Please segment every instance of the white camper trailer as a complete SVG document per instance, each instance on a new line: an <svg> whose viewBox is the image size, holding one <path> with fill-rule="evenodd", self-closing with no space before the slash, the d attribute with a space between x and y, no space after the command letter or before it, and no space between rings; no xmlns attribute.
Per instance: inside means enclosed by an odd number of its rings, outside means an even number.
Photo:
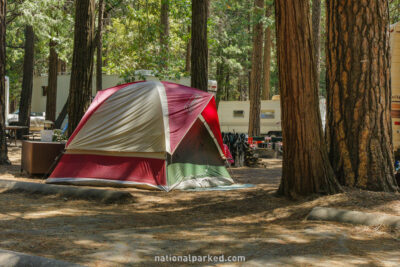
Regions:
<svg viewBox="0 0 400 267"><path fill-rule="evenodd" d="M393 142L394 151L400 150L400 74L399 76L400 68L400 22L390 26L390 34L391 56L391 80L392 94L391 98L392 104L392 112L391 110L392 120Z"/></svg>
<svg viewBox="0 0 400 267"><path fill-rule="evenodd" d="M248 132L250 101L219 101L218 114L222 132L248 133ZM277 131L282 131L281 126L281 112L279 95L275 95L271 100L265 100L261 101L260 128L260 135L266 135L270 132ZM322 121L322 127L325 128L326 105L326 101L324 98L320 98L319 105Z"/></svg>
<svg viewBox="0 0 400 267"><path fill-rule="evenodd" d="M220 121L221 131L224 132L248 133L250 101L220 101L218 107L218 114ZM260 131L262 135L266 135L270 131L281 131L281 117L280 102L278 97L278 100L267 100L261 101L260 127Z"/></svg>

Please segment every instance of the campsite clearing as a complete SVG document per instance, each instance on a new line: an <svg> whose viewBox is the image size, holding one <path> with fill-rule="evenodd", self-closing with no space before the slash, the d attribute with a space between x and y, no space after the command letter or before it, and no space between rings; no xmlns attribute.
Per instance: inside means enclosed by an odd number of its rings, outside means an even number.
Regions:
<svg viewBox="0 0 400 267"><path fill-rule="evenodd" d="M315 205L396 215L400 215L400 194L377 193L355 190L332 196L315 197L299 201L291 201L274 196L281 174L280 160L268 160L268 169L252 169L248 168L232 169L235 182L256 184L253 188L231 191L185 192L179 191L165 192L128 189L135 198L134 203L106 205L91 201L71 200L54 196L46 196L1 192L0 199L4 204L0 207L0 248L92 266L155 265L155 256L171 255L182 256L189 255L246 256L246 266L293 265L321 266L334 264L338 266L364 265L394 266L400 263L400 231L391 228L358 226L328 222L307 221L303 219ZM0 166L0 179L11 179L21 181L44 182L40 179L32 179L19 173L20 148L11 147L9 153L13 166Z"/></svg>

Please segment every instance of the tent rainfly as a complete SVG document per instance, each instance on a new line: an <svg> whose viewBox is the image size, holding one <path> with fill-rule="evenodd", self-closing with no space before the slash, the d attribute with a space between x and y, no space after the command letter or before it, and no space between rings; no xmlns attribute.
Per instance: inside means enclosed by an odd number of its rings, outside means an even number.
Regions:
<svg viewBox="0 0 400 267"><path fill-rule="evenodd" d="M91 185L108 185L129 186L158 189L168 191L175 189L183 189L229 185L233 182L224 164L226 158L224 151L215 101L214 97L209 93L181 85L167 82L142 81L121 85L98 92L95 98L75 130L68 140L65 153L46 182L53 183Z"/></svg>

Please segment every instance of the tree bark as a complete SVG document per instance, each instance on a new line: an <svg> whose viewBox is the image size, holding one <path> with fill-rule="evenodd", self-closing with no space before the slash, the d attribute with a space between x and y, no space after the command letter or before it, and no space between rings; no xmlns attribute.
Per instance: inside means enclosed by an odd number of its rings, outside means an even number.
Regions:
<svg viewBox="0 0 400 267"><path fill-rule="evenodd" d="M71 77L69 94L68 119L68 137L72 134L85 112L91 102L92 90L93 54L94 54L94 25L95 15L94 17L95 4L95 0L76 0L75 22L74 43Z"/></svg>
<svg viewBox="0 0 400 267"><path fill-rule="evenodd" d="M320 32L321 10L321 0L312 0L312 27L313 45L314 51L315 73L315 81L319 90L319 85L320 63Z"/></svg>
<svg viewBox="0 0 400 267"><path fill-rule="evenodd" d="M5 113L5 77L6 55L6 0L0 0L0 165L7 165L11 164L8 158L5 128L5 120L6 122Z"/></svg>
<svg viewBox="0 0 400 267"><path fill-rule="evenodd" d="M102 62L102 56L103 42L102 44L103 36L103 21L104 9L105 5L104 0L100 0L99 2L98 15L98 24L96 40L96 54L97 52L96 59L96 91L98 91L102 90Z"/></svg>
<svg viewBox="0 0 400 267"><path fill-rule="evenodd" d="M208 51L207 28L208 0L192 0L192 33L191 37L192 41L191 58L191 87L193 87L203 91L208 91Z"/></svg>
<svg viewBox="0 0 400 267"><path fill-rule="evenodd" d="M326 136L331 164L341 184L348 186L377 191L398 191L394 177L391 113L390 55L389 46L389 24L388 1L384 0L366 1L347 1L327 0L327 123Z"/></svg>
<svg viewBox="0 0 400 267"><path fill-rule="evenodd" d="M328 159L328 155L323 136L321 119L319 110L318 91L314 83L315 76L313 62L311 27L309 20L309 0L275 0L278 64L281 100L282 131L284 143L283 150L283 167L282 178L278 193L291 198L295 198L316 193L327 194L340 192L340 185L336 180Z"/></svg>
<svg viewBox="0 0 400 267"><path fill-rule="evenodd" d="M49 44L50 50L49 62L49 66L48 83L46 97L46 120L49 120L54 122L56 118L56 113L57 91L57 84L58 62L58 55L55 48L57 42L50 40Z"/></svg>
<svg viewBox="0 0 400 267"><path fill-rule="evenodd" d="M160 36L161 58L161 66L165 71L168 67L168 63L169 43L169 33L170 29L169 22L169 0L160 0L161 2L161 10L160 23L161 27Z"/></svg>
<svg viewBox="0 0 400 267"><path fill-rule="evenodd" d="M18 124L21 126L26 126L29 128L18 131L18 135L19 139L22 135L29 133L30 121L31 102L32 96L33 79L34 61L34 31L32 25L26 25L25 30L25 47L24 49L25 53L24 55L23 72L22 88L21 92L19 110L19 119Z"/></svg>
<svg viewBox="0 0 400 267"><path fill-rule="evenodd" d="M267 27L265 30L264 46L263 65L263 82L262 99L265 100L269 100L270 98L270 77L271 55L271 28ZM270 9L273 7L268 6L266 12L266 17L269 17L270 13Z"/></svg>
<svg viewBox="0 0 400 267"><path fill-rule="evenodd" d="M191 73L191 45L192 47L191 39L192 41L191 36L188 40L187 44L186 55L185 68L185 72L190 73ZM189 25L188 30L189 34L191 32L191 28Z"/></svg>
<svg viewBox="0 0 400 267"><path fill-rule="evenodd" d="M260 21L254 25L253 36L253 42L252 61L250 89L249 91L250 99L249 125L248 132L249 136L256 136L260 135L260 121L261 93L262 63L262 59L263 37L263 23ZM264 0L255 0L254 15L258 20L263 14Z"/></svg>

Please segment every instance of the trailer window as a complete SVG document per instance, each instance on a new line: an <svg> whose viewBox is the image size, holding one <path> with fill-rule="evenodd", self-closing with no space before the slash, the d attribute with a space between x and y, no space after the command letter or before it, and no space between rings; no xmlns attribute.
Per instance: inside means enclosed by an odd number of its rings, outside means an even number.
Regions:
<svg viewBox="0 0 400 267"><path fill-rule="evenodd" d="M261 114L260 115L261 119L274 119L275 117L275 111L273 110L261 110Z"/></svg>
<svg viewBox="0 0 400 267"><path fill-rule="evenodd" d="M244 111L242 110L234 110L233 113L233 117L236 118L244 118Z"/></svg>

